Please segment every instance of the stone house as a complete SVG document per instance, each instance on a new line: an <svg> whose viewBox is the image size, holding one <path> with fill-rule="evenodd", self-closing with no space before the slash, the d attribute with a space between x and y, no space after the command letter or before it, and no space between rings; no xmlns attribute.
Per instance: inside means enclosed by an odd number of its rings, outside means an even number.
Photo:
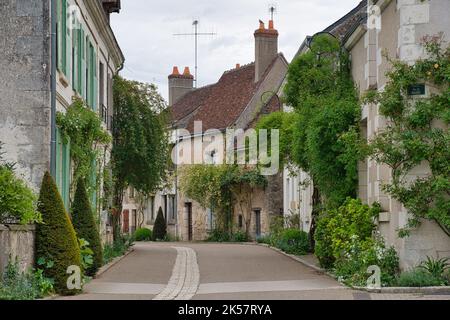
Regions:
<svg viewBox="0 0 450 320"><path fill-rule="evenodd" d="M213 141L215 134L222 134L229 128L246 130L253 127L262 115L275 111L281 110L282 105L276 96L286 76L288 64L283 55L278 52L278 31L274 28L274 24L271 20L267 29L262 21L254 34L255 42L255 62L243 66L239 65L223 74L218 82L198 89L194 88L194 78L186 66L182 74L176 66L169 78L169 103L172 112L173 128L173 142L177 143L174 153L175 157L182 157L183 150L193 142L194 146L198 142ZM172 197L175 201L167 218L169 229L172 234L185 241L200 241L205 239L214 228L214 211L201 207L197 202L187 198L178 191L179 177L177 173L179 168L175 168L175 183L172 189L155 196L158 197ZM282 195L282 179L281 172L268 177L268 185L265 189L255 190L252 195L252 213L247 213L251 217L250 234L253 239L268 233L271 217L281 215L283 210ZM195 150L192 159L194 163L215 163L225 150L208 150ZM233 215L233 222L236 228L244 231L245 225L241 211L236 204ZM195 123L201 123L202 128L198 129ZM210 133L213 128L216 133Z"/></svg>
<svg viewBox="0 0 450 320"><path fill-rule="evenodd" d="M34 190L38 191L45 171L52 171L67 209L70 205L70 186L72 182L72 174L70 154L70 143L65 144L55 122L55 112L64 112L71 104L74 97L82 98L88 107L98 113L102 120L104 128L110 131L112 127L113 104L112 93L112 78L123 67L124 57L109 24L109 17L111 13L120 11L120 0L48 0L44 1L22 0L11 0L0 3L0 46L2 50L0 86L0 139L5 145L6 159L17 163L17 173L22 176ZM108 238L106 226L106 214L98 200L102 197L102 186L92 194L92 204L102 221L101 228L104 239ZM96 163L94 177L102 177L103 168L109 162L111 145L100 146L103 156L101 162ZM52 38L52 26L56 32Z"/></svg>
<svg viewBox="0 0 450 320"><path fill-rule="evenodd" d="M349 26L342 29L339 36L341 43L350 54L351 60L351 72L355 83L361 95L369 89L383 91L387 81L386 74L391 65L383 55L384 51L391 57L412 64L424 55L424 49L419 40L426 35L434 35L444 31L445 43L450 44L450 21L447 17L450 10L450 1L446 0L423 1L417 0L383 0L377 1L363 0L358 7L367 12L366 14L351 12L356 17L349 20ZM426 220L406 238L399 238L398 229L406 225L409 215L404 206L384 192L382 186L391 180L391 171L386 165L378 164L374 160L367 159L358 165L359 176L358 197L368 204L380 203L383 211L377 220L378 229L389 246L394 246L399 255L401 268L407 269L415 266L428 257L450 257L450 238L435 222ZM361 128L364 137L369 141L387 125L387 120L381 116L377 105L366 104L361 106L362 115ZM299 196L307 202L302 205L312 211L311 185L306 189L300 188ZM427 175L429 171L424 164L413 169L408 176L412 179ZM431 88L426 87L424 97L429 96ZM306 176L300 169L297 176Z"/></svg>

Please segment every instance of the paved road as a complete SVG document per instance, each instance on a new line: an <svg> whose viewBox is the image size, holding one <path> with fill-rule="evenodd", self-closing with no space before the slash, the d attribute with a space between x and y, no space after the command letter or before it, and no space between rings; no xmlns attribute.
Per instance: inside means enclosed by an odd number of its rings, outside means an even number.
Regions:
<svg viewBox="0 0 450 320"><path fill-rule="evenodd" d="M134 246L134 251L98 278L94 280L85 287L85 293L76 297L67 297L62 299L97 300L191 300L274 300L278 299L289 300L356 300L383 299L448 299L448 296L391 295L371 294L351 290L342 286L335 280L268 248L254 245L222 244L160 243L139 243Z"/></svg>

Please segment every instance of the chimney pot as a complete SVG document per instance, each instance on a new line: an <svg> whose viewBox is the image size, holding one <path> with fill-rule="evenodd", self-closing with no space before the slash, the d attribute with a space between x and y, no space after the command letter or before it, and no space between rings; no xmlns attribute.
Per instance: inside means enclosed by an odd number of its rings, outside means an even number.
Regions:
<svg viewBox="0 0 450 320"><path fill-rule="evenodd" d="M239 69L241 66L238 62L236 65L236 69Z"/></svg>
<svg viewBox="0 0 450 320"><path fill-rule="evenodd" d="M190 69L189 67L185 67L183 74L185 76L191 76Z"/></svg>
<svg viewBox="0 0 450 320"><path fill-rule="evenodd" d="M174 66L173 68L172 75L180 75L179 70L177 66Z"/></svg>
<svg viewBox="0 0 450 320"><path fill-rule="evenodd" d="M265 25L263 21L261 20L259 20L259 29L261 30L265 30Z"/></svg>
<svg viewBox="0 0 450 320"><path fill-rule="evenodd" d="M274 30L274 22L275 21L271 20L269 22L269 30Z"/></svg>
<svg viewBox="0 0 450 320"><path fill-rule="evenodd" d="M178 101L186 94L194 89L193 82L194 84L194 77L190 73L189 67L186 67L183 74L180 74L179 70L176 65L173 69L172 74L168 76L169 84L169 106L172 106Z"/></svg>

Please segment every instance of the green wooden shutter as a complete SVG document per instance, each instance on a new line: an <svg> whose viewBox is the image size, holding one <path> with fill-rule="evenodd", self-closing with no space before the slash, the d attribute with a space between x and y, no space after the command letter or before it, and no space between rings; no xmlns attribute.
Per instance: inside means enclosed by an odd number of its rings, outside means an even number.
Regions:
<svg viewBox="0 0 450 320"><path fill-rule="evenodd" d="M97 50L93 49L93 110L96 111L97 111L98 98L98 75L97 56L96 51Z"/></svg>
<svg viewBox="0 0 450 320"><path fill-rule="evenodd" d="M71 172L71 168L70 145L70 141L69 141L65 144L63 144L62 157L62 196L66 209L69 210L70 204L70 188Z"/></svg>
<svg viewBox="0 0 450 320"><path fill-rule="evenodd" d="M83 83L82 80L82 52L83 48L82 43L83 32L82 27L80 22L78 22L77 37L77 82L78 92L81 96L83 95L82 90Z"/></svg>
<svg viewBox="0 0 450 320"><path fill-rule="evenodd" d="M87 80L86 87L86 102L89 107L93 106L92 105L91 96L92 98L92 92L91 88L92 82L91 78L92 72L92 57L91 44L89 36L87 36L86 39L86 82Z"/></svg>
<svg viewBox="0 0 450 320"><path fill-rule="evenodd" d="M71 68L72 56L72 44L71 29L70 25L71 25L71 16L69 5L69 1L65 0L66 4L66 61L65 74L67 78L67 80L71 82L72 79L71 74L72 66Z"/></svg>
<svg viewBox="0 0 450 320"><path fill-rule="evenodd" d="M78 22L76 19L74 23L74 28L72 32L72 49L74 53L73 55L72 68L72 87L75 92L79 92L78 85ZM72 17L73 20L76 17Z"/></svg>
<svg viewBox="0 0 450 320"><path fill-rule="evenodd" d="M95 70L95 65L94 60L95 62L94 53L94 48L91 42L89 40L89 44L88 69L88 105L92 108L90 109L94 109L94 86L95 80L94 76Z"/></svg>
<svg viewBox="0 0 450 320"><path fill-rule="evenodd" d="M63 38L64 33L63 32L63 24L62 11L63 13L62 6L62 0L57 0L56 4L57 6L57 25L58 23L57 32L57 59L58 69L61 73L63 70L63 52L62 48Z"/></svg>
<svg viewBox="0 0 450 320"><path fill-rule="evenodd" d="M85 31L82 29L80 30L81 34L81 93L82 97L86 100L87 99L86 80L86 59L87 61L86 52L86 40Z"/></svg>
<svg viewBox="0 0 450 320"><path fill-rule="evenodd" d="M67 22L67 11L68 7L67 0L62 0L61 9L61 41L61 70L66 76L67 74L67 29L68 31Z"/></svg>
<svg viewBox="0 0 450 320"><path fill-rule="evenodd" d="M94 158L94 160L92 160L91 182L91 184L93 187L91 193L92 191L91 198L91 202L92 208L95 213L97 212L97 162Z"/></svg>
<svg viewBox="0 0 450 320"><path fill-rule="evenodd" d="M62 188L62 142L60 130L57 127L56 144L56 183L59 191L61 192Z"/></svg>

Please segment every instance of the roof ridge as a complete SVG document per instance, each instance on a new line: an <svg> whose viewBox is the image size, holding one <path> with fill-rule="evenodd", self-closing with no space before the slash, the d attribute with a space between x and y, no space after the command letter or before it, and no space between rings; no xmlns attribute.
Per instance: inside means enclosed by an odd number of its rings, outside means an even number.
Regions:
<svg viewBox="0 0 450 320"><path fill-rule="evenodd" d="M364 0L362 0L360 3L349 12L345 15L323 30L324 31L328 31L339 25L342 22L349 17L354 15L355 13L359 11L365 6L366 6L366 1Z"/></svg>
<svg viewBox="0 0 450 320"><path fill-rule="evenodd" d="M238 68L234 68L224 71L223 75L236 71L253 66L256 63L254 62L250 62L250 63L243 65L242 65Z"/></svg>

